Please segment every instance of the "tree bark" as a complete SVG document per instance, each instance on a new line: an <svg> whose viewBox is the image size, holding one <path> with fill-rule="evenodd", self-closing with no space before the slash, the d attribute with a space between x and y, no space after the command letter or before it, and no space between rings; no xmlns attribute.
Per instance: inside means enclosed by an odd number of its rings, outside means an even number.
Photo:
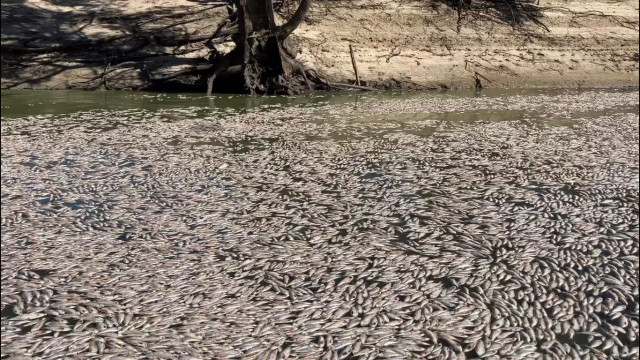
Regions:
<svg viewBox="0 0 640 360"><path fill-rule="evenodd" d="M213 90L213 82L223 71L220 67L234 67L239 64L242 68L241 73L245 91L251 94L292 94L298 91L300 83L295 81L293 75L296 71L300 72L300 67L293 58L283 51L283 42L303 21L309 9L312 0L302 0L299 7L291 19L284 25L278 28L275 23L272 0L238 0L238 35L236 39L236 49L227 55L228 61L218 61L216 68L212 72L208 82L208 94Z"/></svg>
<svg viewBox="0 0 640 360"><path fill-rule="evenodd" d="M306 17L311 5L312 0L301 0L300 5L290 20L279 28L278 37L280 41L284 40L292 34L302 23Z"/></svg>
<svg viewBox="0 0 640 360"><path fill-rule="evenodd" d="M276 27L273 14L272 0L241 0L238 10L240 29L240 46L243 62L243 74L245 86L250 93L279 93L283 90L279 88L281 78L285 75L280 48L276 34Z"/></svg>

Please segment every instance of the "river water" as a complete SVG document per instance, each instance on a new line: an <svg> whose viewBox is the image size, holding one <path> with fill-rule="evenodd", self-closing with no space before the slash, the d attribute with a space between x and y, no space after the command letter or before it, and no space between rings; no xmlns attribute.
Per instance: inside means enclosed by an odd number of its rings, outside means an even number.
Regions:
<svg viewBox="0 0 640 360"><path fill-rule="evenodd" d="M131 358L390 359L537 358L638 359L638 193L639 99L637 89L564 89L492 90L481 91L357 93L319 93L296 98L143 93L2 91L2 355L59 358L100 354Z"/></svg>

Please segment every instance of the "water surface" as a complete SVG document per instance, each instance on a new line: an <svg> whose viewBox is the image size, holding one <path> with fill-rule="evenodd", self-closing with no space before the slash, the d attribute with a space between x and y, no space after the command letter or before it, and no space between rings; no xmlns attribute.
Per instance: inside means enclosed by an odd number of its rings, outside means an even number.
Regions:
<svg viewBox="0 0 640 360"><path fill-rule="evenodd" d="M68 358L113 355L137 359L186 357L208 359L281 358L435 359L495 357L512 359L557 358L637 358L638 281L638 92L627 89L537 90L471 92L391 93L325 93L296 98L207 97L181 94L44 92L9 91L2 93L2 357Z"/></svg>

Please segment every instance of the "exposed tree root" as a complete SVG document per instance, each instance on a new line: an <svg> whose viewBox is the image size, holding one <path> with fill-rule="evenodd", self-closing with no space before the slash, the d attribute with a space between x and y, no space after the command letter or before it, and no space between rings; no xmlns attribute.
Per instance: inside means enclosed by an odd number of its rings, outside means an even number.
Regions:
<svg viewBox="0 0 640 360"><path fill-rule="evenodd" d="M286 23L279 27L275 24L272 1L239 0L237 14L231 14L227 24L231 24L235 21L230 17L237 18L237 33L232 36L236 48L226 55L218 56L212 59L213 65L207 77L207 94L211 94L215 90L216 80L223 75L230 81L240 81L244 91L250 94L298 94L305 88L313 88L308 78L292 54L286 49L284 42L303 21L311 4L311 0L302 0L298 8L291 18ZM222 25L216 32L220 29L226 26Z"/></svg>

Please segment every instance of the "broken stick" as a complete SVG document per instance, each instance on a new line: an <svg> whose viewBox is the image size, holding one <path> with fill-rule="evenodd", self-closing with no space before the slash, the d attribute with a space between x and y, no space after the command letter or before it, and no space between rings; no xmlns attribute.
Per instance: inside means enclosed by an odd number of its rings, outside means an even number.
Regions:
<svg viewBox="0 0 640 360"><path fill-rule="evenodd" d="M358 72L357 65L354 53L353 48L351 44L349 44L349 48L351 57L352 63L354 69L356 80L356 85L359 86L361 85Z"/></svg>

